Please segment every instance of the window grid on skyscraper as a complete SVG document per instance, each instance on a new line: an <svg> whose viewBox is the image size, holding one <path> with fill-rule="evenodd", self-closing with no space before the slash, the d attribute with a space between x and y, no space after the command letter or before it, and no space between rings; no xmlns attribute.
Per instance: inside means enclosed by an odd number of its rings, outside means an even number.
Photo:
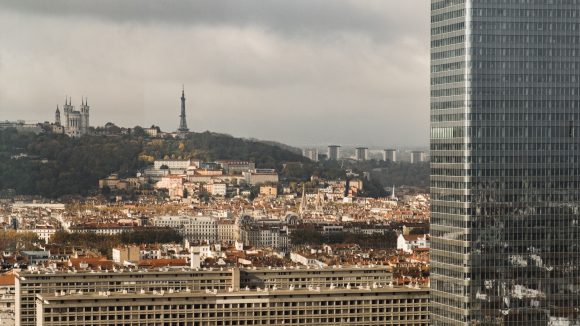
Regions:
<svg viewBox="0 0 580 326"><path fill-rule="evenodd" d="M438 325L580 325L580 133L580 0L431 0L431 120L432 268L432 325Z"/></svg>

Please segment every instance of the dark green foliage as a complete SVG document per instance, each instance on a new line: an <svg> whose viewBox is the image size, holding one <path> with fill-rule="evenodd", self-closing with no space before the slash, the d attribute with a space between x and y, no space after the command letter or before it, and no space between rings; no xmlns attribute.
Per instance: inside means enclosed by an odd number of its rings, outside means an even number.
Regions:
<svg viewBox="0 0 580 326"><path fill-rule="evenodd" d="M206 161L214 161L219 159L232 160L246 160L255 162L257 167L264 168L275 168L281 170L283 162L305 162L308 160L301 155L291 152L280 147L254 141L239 138L235 138L228 135L206 132L202 133L190 133L183 142L183 149L179 152L179 142L176 143L177 147L171 148L166 147L165 150L171 150L170 153L164 153L161 155L174 154L178 154L181 152L194 152L196 158Z"/></svg>
<svg viewBox="0 0 580 326"><path fill-rule="evenodd" d="M165 243L180 243L183 239L182 235L179 234L176 230L168 228L156 228L152 229L148 229L136 230L132 232L125 232L119 235L120 240L122 244L142 244Z"/></svg>
<svg viewBox="0 0 580 326"><path fill-rule="evenodd" d="M95 249L104 255L110 256L112 248L122 245L129 245L133 244L138 245L144 244L167 243L179 243L184 239L176 230L167 228L145 228L129 232L125 232L118 235L103 235L92 233L70 233L63 231L58 231L52 236L51 241L60 245Z"/></svg>
<svg viewBox="0 0 580 326"><path fill-rule="evenodd" d="M385 185L389 187L393 185L399 186L401 185L427 188L429 187L430 169L430 163L428 162L415 163L403 162L386 162L387 164L386 169L377 175L378 179Z"/></svg>
<svg viewBox="0 0 580 326"><path fill-rule="evenodd" d="M70 138L66 136L50 134L46 135L19 134L14 130L2 130L0 134L0 189L15 189L17 194L40 195L51 198L72 194L87 195L90 190L96 188L98 180L114 172L118 172L122 176L127 176L135 172L140 166L137 158L142 146L139 142L128 137L105 137L101 136L74 138ZM11 155L26 153L28 157L17 159L11 159Z"/></svg>
<svg viewBox="0 0 580 326"><path fill-rule="evenodd" d="M364 180L363 183L363 191L358 195L366 197L377 198L386 197L387 193L384 188L384 185L379 181L375 178L371 178L371 180Z"/></svg>
<svg viewBox="0 0 580 326"><path fill-rule="evenodd" d="M370 172L372 180L376 180L385 187L389 188L394 185L398 187L403 186L419 187L428 189L429 185L430 169L430 163L428 162L417 163L384 161L368 160L370 161L358 162L345 162L344 168L348 168L354 171L362 174L363 171Z"/></svg>
<svg viewBox="0 0 580 326"><path fill-rule="evenodd" d="M244 160L255 161L259 168L281 168L284 161L307 161L302 156L277 147L261 143L208 132L190 134L187 139L177 139L171 138L150 140L141 132L142 128L134 127L133 135L117 136L84 136L80 138L71 138L64 135L46 134L47 135L20 134L15 130L0 130L0 189L14 189L16 194L39 195L49 198L56 198L65 195L86 195L98 187L98 180L116 172L121 177L132 176L140 169L149 164L138 159L140 155L161 159L166 157L177 158L197 158L206 161L221 159ZM29 156L11 160L11 156L23 153Z"/></svg>
<svg viewBox="0 0 580 326"><path fill-rule="evenodd" d="M347 232L339 232L327 234L323 234L314 228L307 227L295 230L291 234L291 241L293 245L311 245L334 244L356 244L363 248L390 249L396 248L397 234L394 230L387 231L384 235L378 234L369 235L363 234L358 234Z"/></svg>

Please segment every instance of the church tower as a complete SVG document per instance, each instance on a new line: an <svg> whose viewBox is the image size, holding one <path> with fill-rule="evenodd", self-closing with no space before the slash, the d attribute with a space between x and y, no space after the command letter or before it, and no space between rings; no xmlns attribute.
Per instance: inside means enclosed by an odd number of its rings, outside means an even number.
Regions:
<svg viewBox="0 0 580 326"><path fill-rule="evenodd" d="M55 114L55 125L60 126L61 124L61 120L60 111L58 105L57 106Z"/></svg>
<svg viewBox="0 0 580 326"><path fill-rule="evenodd" d="M189 132L189 130L187 126L186 117L185 107L185 103L184 88L182 88L181 105L180 123L179 125L178 132L181 133L185 133Z"/></svg>
<svg viewBox="0 0 580 326"><path fill-rule="evenodd" d="M89 123L89 110L90 108L88 104L88 98L84 98L82 101L82 104L80 108L81 120L80 133L83 135L88 133Z"/></svg>
<svg viewBox="0 0 580 326"><path fill-rule="evenodd" d="M71 104L72 100L69 98L65 97L65 103L63 107L64 117L64 125L62 125L66 128L69 128L70 126L70 122L69 115L73 110L73 108Z"/></svg>

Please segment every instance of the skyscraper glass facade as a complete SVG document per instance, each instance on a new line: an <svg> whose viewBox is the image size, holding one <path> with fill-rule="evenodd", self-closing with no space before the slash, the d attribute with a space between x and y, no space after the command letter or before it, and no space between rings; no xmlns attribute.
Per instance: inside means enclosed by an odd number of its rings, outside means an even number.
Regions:
<svg viewBox="0 0 580 326"><path fill-rule="evenodd" d="M432 325L580 325L580 0L431 0L431 185L432 207L431 219L432 247L431 255Z"/></svg>

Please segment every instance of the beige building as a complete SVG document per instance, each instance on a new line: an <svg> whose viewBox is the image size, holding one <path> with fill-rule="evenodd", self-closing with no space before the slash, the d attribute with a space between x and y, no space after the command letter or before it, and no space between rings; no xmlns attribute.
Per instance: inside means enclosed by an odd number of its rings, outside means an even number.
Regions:
<svg viewBox="0 0 580 326"><path fill-rule="evenodd" d="M45 298L59 292L59 298L66 298L61 293L68 294L82 292L85 299L101 292L116 292L139 293L142 289L146 292L163 291L168 294L170 290L184 294L188 291L211 291L216 290L224 292L229 289L248 289L255 292L238 292L256 295L255 289L288 289L292 286L297 292L308 288L315 289L346 288L358 289L360 287L373 289L371 291L390 288L392 275L387 266L366 266L362 267L295 268L245 268L240 270L236 268L220 270L172 269L131 271L127 270L122 271L64 272L52 273L24 271L18 272L16 276L16 315L17 325L36 325L35 297L39 294ZM117 324L117 320L113 321L97 319L92 322L111 324ZM68 316L66 322L72 325L72 321ZM206 295L209 301L216 297ZM49 300L51 304L56 303L53 298ZM44 315L51 318L50 322L54 321L52 316ZM78 323L88 323L83 319ZM320 293L313 290L312 294ZM158 298L165 300L163 295ZM98 301L95 306L102 304ZM49 323L42 325L54 325Z"/></svg>
<svg viewBox="0 0 580 326"><path fill-rule="evenodd" d="M36 325L36 315L35 298L36 294L62 292L68 293L81 291L86 294L95 293L102 291L123 291L134 292L142 290L149 291L167 291L171 289L183 291L190 290L218 289L224 290L239 283L239 270L235 269L226 270L189 270L165 268L161 270L135 271L118 271L78 272L74 273L62 272L46 273L42 272L22 271L17 273L15 281L15 305L16 325Z"/></svg>
<svg viewBox="0 0 580 326"><path fill-rule="evenodd" d="M277 187L275 186L261 186L260 189L260 194L261 196L272 197L276 197L277 195Z"/></svg>
<svg viewBox="0 0 580 326"><path fill-rule="evenodd" d="M217 220L217 237L219 243L226 243L230 244L235 242L235 241L239 240L240 235L239 234L239 226L232 220Z"/></svg>
<svg viewBox="0 0 580 326"><path fill-rule="evenodd" d="M126 261L137 262L140 260L140 246L127 246L125 247L112 249L112 259L116 264L123 265Z"/></svg>
<svg viewBox="0 0 580 326"><path fill-rule="evenodd" d="M12 272L8 272L8 273L0 275L0 325L5 326L11 326L15 324L15 278Z"/></svg>
<svg viewBox="0 0 580 326"><path fill-rule="evenodd" d="M279 179L277 174L275 170L271 169L254 169L256 170L251 170L247 172L242 173L247 184L254 185L269 183L277 183Z"/></svg>
<svg viewBox="0 0 580 326"><path fill-rule="evenodd" d="M386 266L366 266L362 267L351 266L345 267L308 268L304 267L272 268L244 269L240 269L240 283L242 287L248 286L250 289L263 288L271 288L274 286L281 288L288 288L292 285L297 289L305 289L309 287L322 287L324 288L333 286L340 287L354 287L372 285L386 287L392 284L393 278L390 268Z"/></svg>
<svg viewBox="0 0 580 326"><path fill-rule="evenodd" d="M369 288L356 289L337 288L294 290L242 290L207 292L172 291L156 292L139 291L135 293L122 293L104 292L88 294L39 294L36 301L39 320L46 326L89 325L279 325L319 325L328 324L351 325L429 325L428 303L429 297L429 289L395 288Z"/></svg>

